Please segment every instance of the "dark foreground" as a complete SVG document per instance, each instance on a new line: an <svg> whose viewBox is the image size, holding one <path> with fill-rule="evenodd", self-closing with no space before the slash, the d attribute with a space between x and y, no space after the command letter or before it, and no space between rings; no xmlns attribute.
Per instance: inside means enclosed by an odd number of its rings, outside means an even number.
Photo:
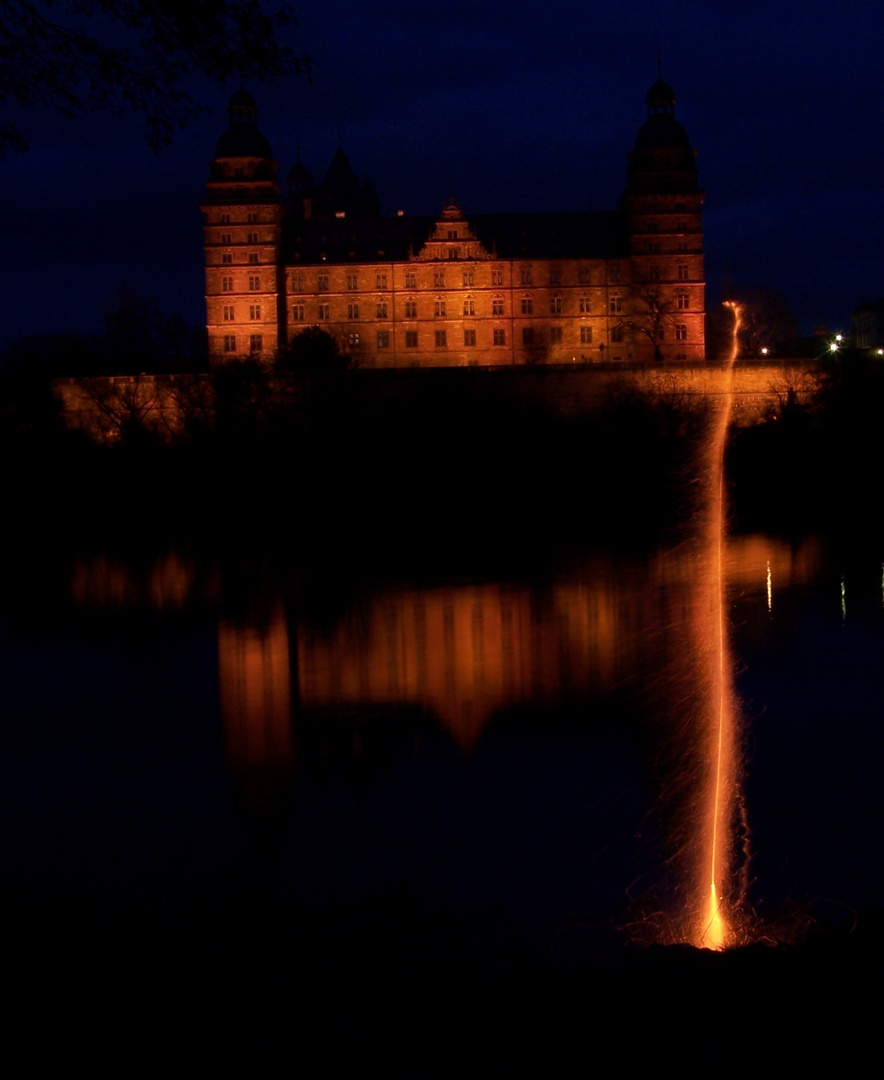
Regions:
<svg viewBox="0 0 884 1080"><path fill-rule="evenodd" d="M198 1075L445 1077L459 1075L565 1077L660 1068L684 1074L735 1075L760 1066L793 1072L810 1064L812 1074L856 1075L877 1043L884 936L882 912L863 912L839 926L810 925L795 944L755 944L720 955L684 946L629 945L622 933L576 920L527 939L495 917L462 919L406 898L388 899L365 908L317 914L243 902L236 908L209 902L185 917L135 909L102 925L88 905L61 914L45 899L33 898L26 910L7 904L3 1008L7 1057L27 1061L27 1069L88 1067L92 1075L124 1075L138 1067L194 1070Z"/></svg>

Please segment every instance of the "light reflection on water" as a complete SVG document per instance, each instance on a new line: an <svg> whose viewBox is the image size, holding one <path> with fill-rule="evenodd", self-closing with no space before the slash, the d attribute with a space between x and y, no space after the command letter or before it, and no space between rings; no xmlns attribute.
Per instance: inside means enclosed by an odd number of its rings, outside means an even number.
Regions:
<svg viewBox="0 0 884 1080"><path fill-rule="evenodd" d="M223 601L224 573L173 553L137 570L105 555L76 563L71 574L72 624L107 626L92 656L80 652L60 662L58 642L32 662L53 671L53 719L44 721L50 743L59 724L75 744L91 710L118 712L116 757L107 748L63 769L80 772L74 789L46 779L42 812L64 814L80 845L102 846L104 834L86 821L101 813L150 832L159 849L175 834L195 836L196 819L209 848L228 849L232 837L215 779L206 787L205 776L224 762L229 789L252 828L273 826L288 874L301 894L319 903L400 884L459 901L496 904L538 918L584 909L624 915L629 903L665 907L665 875L685 832L685 806L672 772L685 766L675 708L691 665L689 627L697 569L688 547L675 546L641 559L599 554L539 583L469 581L377 586L317 618L288 587L263 588L251 605L261 616L233 615ZM826 573L822 548L812 540L794 546L759 535L729 539L724 554L726 592L736 615L738 656L745 652L751 676L781 647L775 634L789 620L790 596L805 595ZM214 663L187 660L186 626L174 642L159 628L197 609L199 633L214 624ZM170 764L150 747L160 732L189 753L203 779L161 779ZM145 791L146 760L154 762L156 819L152 826L126 794ZM8 737L5 752L13 792L26 773ZM136 627L146 619L164 641L162 647ZM767 827L752 808L760 843ZM769 775L759 799L773 800Z"/></svg>

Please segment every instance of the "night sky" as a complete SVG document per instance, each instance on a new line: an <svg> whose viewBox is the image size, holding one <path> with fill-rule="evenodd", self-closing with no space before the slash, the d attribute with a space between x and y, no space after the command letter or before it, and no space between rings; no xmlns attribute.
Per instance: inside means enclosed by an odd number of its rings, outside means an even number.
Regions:
<svg viewBox="0 0 884 1080"><path fill-rule="evenodd" d="M882 100L882 9L870 0L834 5L812 0L766 3L755 0L626 0L618 5L563 2L551 8L518 0L427 5L388 0L359 4L351 0L296 0L299 27L285 34L318 62L311 81L297 76L271 86L250 85L283 178L298 154L320 182L339 140L357 173L372 179L385 212L432 213L453 193L467 213L613 209L625 181L626 156L645 115L644 94L656 77L657 33L661 40L663 76L676 89L676 114L691 136L704 189L707 267L711 302L735 286L769 285L785 293L805 333L820 321L844 329L855 305L884 297ZM139 117L101 113L69 123L42 113L10 114L31 131L32 150L0 160L4 315L0 341L31 332L97 329L102 312L124 295L156 296L163 308L198 324L203 317L201 197L216 139L227 123L225 105L232 90L193 80L193 89L213 110L157 156L147 149Z"/></svg>

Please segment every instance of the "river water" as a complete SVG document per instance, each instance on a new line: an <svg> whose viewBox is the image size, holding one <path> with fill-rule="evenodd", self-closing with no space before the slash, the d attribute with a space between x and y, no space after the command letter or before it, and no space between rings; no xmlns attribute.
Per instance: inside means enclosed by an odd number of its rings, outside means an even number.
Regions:
<svg viewBox="0 0 884 1080"><path fill-rule="evenodd" d="M281 563L231 576L230 568L170 547L148 557L93 551L66 557L36 605L10 604L3 613L2 865L13 890L77 896L108 910L133 894L149 905L187 905L236 883L259 882L305 909L332 910L394 896L416 897L447 910L494 914L527 930L578 919L664 940L678 919L680 860L692 833L696 645L689 628L698 582L697 553L686 543L639 554L594 549L524 577L362 581L358 587L314 588L309 574ZM806 916L839 920L881 900L884 742L880 722L884 641L884 552L852 554L810 535L791 542L757 533L729 538L725 554L726 595L742 724L741 781L748 830L735 840L748 886L746 921L756 934Z"/></svg>

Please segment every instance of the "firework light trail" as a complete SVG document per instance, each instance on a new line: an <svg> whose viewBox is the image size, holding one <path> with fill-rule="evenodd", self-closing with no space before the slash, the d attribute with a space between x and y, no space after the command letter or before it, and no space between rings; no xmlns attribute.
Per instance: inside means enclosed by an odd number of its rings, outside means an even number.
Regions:
<svg viewBox="0 0 884 1080"><path fill-rule="evenodd" d="M731 661L728 644L723 557L725 524L724 451L731 412L733 369L738 349L738 334L741 323L741 307L733 302L727 302L734 315L731 352L726 364L725 376L708 451L708 506L704 538L707 546L710 646L706 653L710 669L707 673L710 745L708 790L704 795L706 818L704 850L701 862L701 913L693 940L697 946L719 950L733 942L732 915L738 903L732 880L732 837L737 789L736 716Z"/></svg>

